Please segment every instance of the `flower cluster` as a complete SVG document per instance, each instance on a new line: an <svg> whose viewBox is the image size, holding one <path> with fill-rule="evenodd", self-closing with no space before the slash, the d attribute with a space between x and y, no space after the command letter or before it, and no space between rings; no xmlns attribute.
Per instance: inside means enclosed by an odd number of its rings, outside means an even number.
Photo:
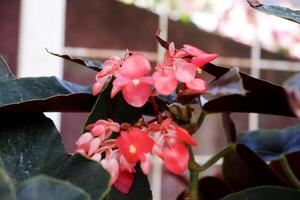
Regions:
<svg viewBox="0 0 300 200"><path fill-rule="evenodd" d="M206 82L196 76L201 70L205 64L213 60L219 56L216 54L208 54L201 50L190 45L183 45L182 49L176 50L173 41L165 53L162 63L157 64L154 72L150 76L151 68L150 63L142 53L127 53L124 58L114 56L105 61L103 65L103 70L96 75L96 82L93 86L93 95L100 93L104 85L110 77L114 77L113 86L111 93L112 98L120 91L122 91L123 96L127 103L136 107L142 107L147 101L150 95L157 94L164 95L166 96L172 94L176 89L179 83L183 83L184 86L183 91L187 93L202 93L206 90L207 86Z"/></svg>
<svg viewBox="0 0 300 200"><path fill-rule="evenodd" d="M124 193L128 193L134 180L133 174L135 171L136 164L139 163L144 174L148 175L151 172L152 166L151 158L154 153L159 156L168 170L175 174L181 175L188 168L189 153L185 144L196 145L196 141L192 137L186 130L176 125L170 117L165 117L160 123L156 122L146 123L142 120L143 123L139 123L133 126L129 126L128 124L119 124L110 120L98 120L96 123L86 126L87 132L80 136L76 143L77 147L76 152L92 159L101 164L111 175L111 179L110 184L114 186ZM113 132L118 135L114 139L110 139Z"/></svg>

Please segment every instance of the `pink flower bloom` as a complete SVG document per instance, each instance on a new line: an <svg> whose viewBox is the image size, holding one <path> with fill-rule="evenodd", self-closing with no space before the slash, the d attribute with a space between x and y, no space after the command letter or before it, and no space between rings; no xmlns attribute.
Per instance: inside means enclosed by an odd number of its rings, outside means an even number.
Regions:
<svg viewBox="0 0 300 200"><path fill-rule="evenodd" d="M139 161L139 160L144 161L146 158L145 154L150 152L151 151L154 144L154 143L153 139L149 137L149 136L146 132L134 127L126 131L121 132L121 136L116 140L116 144L119 149L121 153L128 162L134 164Z"/></svg>
<svg viewBox="0 0 300 200"><path fill-rule="evenodd" d="M145 175L149 175L152 170L152 166L151 157L150 153L146 153L148 154L145 154L145 159L141 161L141 168L143 172Z"/></svg>
<svg viewBox="0 0 300 200"><path fill-rule="evenodd" d="M87 132L88 133L85 133L79 137L77 141L76 140L77 150L75 151L79 151L83 153L84 151L84 154L90 150L90 146L93 139L94 138L91 133Z"/></svg>
<svg viewBox="0 0 300 200"><path fill-rule="evenodd" d="M192 64L182 59L180 59L175 61L174 60L174 65L176 69L175 75L178 81L179 80L181 82L186 83L191 81L195 78L196 74L196 67Z"/></svg>
<svg viewBox="0 0 300 200"><path fill-rule="evenodd" d="M191 63L196 66L200 68L201 68L206 64L212 61L218 57L220 55L216 54L208 54L205 52L193 46L185 44L183 47L182 51L184 51L190 56L192 56Z"/></svg>
<svg viewBox="0 0 300 200"><path fill-rule="evenodd" d="M187 83L186 84L187 88L189 88L189 92L192 93L202 93L207 89L208 85L204 80L200 79L195 79Z"/></svg>
<svg viewBox="0 0 300 200"><path fill-rule="evenodd" d="M100 161L101 164L103 168L109 172L111 176L111 179L109 184L110 186L114 184L117 180L119 176L119 163L117 159L117 155L115 151L113 152L107 153L106 157Z"/></svg>
<svg viewBox="0 0 300 200"><path fill-rule="evenodd" d="M121 67L119 73L115 74L116 78L113 83L113 87L111 95L113 97L118 91L122 90L123 97L127 103L133 106L138 107L142 107L147 101L151 93L150 87L153 82L151 77L145 76L151 71L151 67L149 62L142 54L136 53L126 58Z"/></svg>
<svg viewBox="0 0 300 200"><path fill-rule="evenodd" d="M98 136L103 140L107 138L109 138L113 131L114 132L119 132L120 130L120 125L117 123L109 119L107 121L105 120L99 120L95 123L94 124L90 124L85 128L90 131L93 136Z"/></svg>
<svg viewBox="0 0 300 200"><path fill-rule="evenodd" d="M175 90L177 86L178 82L175 76L175 72L172 70L165 70L161 68L163 67L158 67L158 69L157 71L153 73L153 76L154 86L158 93L162 94L163 95L168 95L172 94Z"/></svg>
<svg viewBox="0 0 300 200"><path fill-rule="evenodd" d="M118 56L114 56L112 57L111 57L103 63L103 68L96 76L96 82L93 86L92 91L93 95L95 96L100 93L103 87L111 75L115 73L120 68L121 62L121 58L117 57Z"/></svg>

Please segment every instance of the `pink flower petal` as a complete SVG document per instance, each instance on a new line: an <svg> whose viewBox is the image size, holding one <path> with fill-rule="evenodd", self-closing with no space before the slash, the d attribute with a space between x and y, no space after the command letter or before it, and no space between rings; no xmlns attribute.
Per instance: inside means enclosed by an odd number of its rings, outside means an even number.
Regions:
<svg viewBox="0 0 300 200"><path fill-rule="evenodd" d="M100 162L103 168L107 170L110 174L111 175L111 179L109 184L110 186L114 184L115 184L119 177L119 164L117 160L113 158L109 158L101 160L101 162Z"/></svg>
<svg viewBox="0 0 300 200"><path fill-rule="evenodd" d="M127 103L135 107L142 107L147 101L151 93L150 86L151 85L141 82L137 83L139 84L130 83L123 87L122 89L122 93L124 98Z"/></svg>
<svg viewBox="0 0 300 200"><path fill-rule="evenodd" d="M163 150L163 160L166 168L173 173L178 175L182 175L184 173L188 166L189 157L189 153L186 147L181 143L177 141L177 142L174 143L169 146L171 147L165 147Z"/></svg>
<svg viewBox="0 0 300 200"><path fill-rule="evenodd" d="M111 93L110 97L113 98L120 90L121 92L122 87L113 85L111 92Z"/></svg>
<svg viewBox="0 0 300 200"><path fill-rule="evenodd" d="M120 69L121 74L126 77L130 79L138 79L144 76L151 71L151 67L150 63L146 58L146 57L139 53L135 53L127 58Z"/></svg>
<svg viewBox="0 0 300 200"><path fill-rule="evenodd" d="M134 176L130 173L126 171L122 171L122 173L121 171L117 180L114 185L119 191L125 194L129 193L130 190L134 181Z"/></svg>
<svg viewBox="0 0 300 200"><path fill-rule="evenodd" d="M196 140L184 129L180 127L176 127L176 129L175 129L177 137L187 144L189 144L193 146L196 146L197 144Z"/></svg>
<svg viewBox="0 0 300 200"><path fill-rule="evenodd" d="M91 140L92 142L93 137L91 133L87 132L80 136L76 142L76 145L81 149L85 150L86 152L89 151Z"/></svg>
<svg viewBox="0 0 300 200"><path fill-rule="evenodd" d="M90 146L88 153L88 156L90 156L96 152L99 147L101 142L100 138L96 137L98 138L95 138L91 141Z"/></svg>
<svg viewBox="0 0 300 200"><path fill-rule="evenodd" d="M109 77L110 76L104 76L103 78L99 79L98 79L96 83L94 83L92 90L92 94L95 96L100 93L103 87L107 81Z"/></svg>
<svg viewBox="0 0 300 200"><path fill-rule="evenodd" d="M186 83L186 86L194 92L201 93L202 93L206 90L208 86L206 82L204 80L200 79L195 79L190 82Z"/></svg>
<svg viewBox="0 0 300 200"><path fill-rule="evenodd" d="M193 56L201 56L206 54L207 53L203 51L198 48L195 47L191 45L186 44L184 45L183 46L183 50L185 51L189 54Z"/></svg>
<svg viewBox="0 0 300 200"><path fill-rule="evenodd" d="M174 62L174 67L175 65L176 69L175 75L177 79L178 80L185 83L188 82L192 81L195 77L196 73L196 67L192 64L185 61L179 60L178 60Z"/></svg>
<svg viewBox="0 0 300 200"><path fill-rule="evenodd" d="M155 88L158 92L159 93L163 95L168 95L172 94L175 90L177 86L178 82L175 76L173 71L167 71L163 72L157 71L153 74L153 79Z"/></svg>
<svg viewBox="0 0 300 200"><path fill-rule="evenodd" d="M198 67L202 67L206 64L212 61L218 57L218 54L204 54L204 55L196 57L194 57L191 59L191 63L196 66Z"/></svg>
<svg viewBox="0 0 300 200"><path fill-rule="evenodd" d="M145 160L143 161L141 161L141 168L143 172L145 175L149 175L152 170L152 167L151 156L148 152L145 156Z"/></svg>

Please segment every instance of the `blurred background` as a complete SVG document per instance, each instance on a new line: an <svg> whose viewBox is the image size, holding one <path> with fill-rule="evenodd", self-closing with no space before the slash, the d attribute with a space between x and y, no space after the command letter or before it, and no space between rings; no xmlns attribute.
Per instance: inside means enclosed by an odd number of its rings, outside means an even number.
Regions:
<svg viewBox="0 0 300 200"><path fill-rule="evenodd" d="M68 54L75 57L87 57L102 61L111 55L123 55L126 49L138 51L142 51L154 65L162 56L163 50L156 42L154 35L158 29L162 30L161 35L164 39L175 42L178 48L183 44L191 44L211 53L217 53L221 55L214 63L232 67L237 66L244 72L253 76L281 85L287 78L300 69L299 63L300 55L300 26L291 22L257 12L249 7L245 0L111 0L0 0L0 53L6 60L14 73L20 77L33 76L55 76L81 84L93 84L95 73L69 62L47 54L45 48L57 53ZM206 118L203 126L196 136L199 142L196 150L199 162L203 162L224 145L225 141L223 135L222 120L220 114L213 114ZM154 172L150 178L155 200L173 200L185 187L186 177L176 177L165 171L155 158ZM232 113L238 131L272 128L283 128L294 124L298 121L292 118L259 114ZM87 113L47 113L55 122L57 126L61 131L66 147L71 153L74 149L74 143L78 136ZM300 8L300 0L263 0L262 3L285 6L295 9ZM219 175L219 169L217 165L206 171L206 175Z"/></svg>

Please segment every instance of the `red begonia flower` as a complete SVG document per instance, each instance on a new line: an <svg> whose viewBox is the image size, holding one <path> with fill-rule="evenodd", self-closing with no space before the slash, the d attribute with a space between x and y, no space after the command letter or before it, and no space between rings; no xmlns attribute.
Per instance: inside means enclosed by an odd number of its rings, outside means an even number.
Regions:
<svg viewBox="0 0 300 200"><path fill-rule="evenodd" d="M123 97L127 103L131 105L136 107L140 107L144 105L147 101L151 93L150 87L153 81L151 77L145 77L151 71L151 67L149 62L142 54L136 53L126 58L122 65L118 73L115 74L116 78L113 83L113 87L111 96L113 97L118 91L122 90Z"/></svg>
<svg viewBox="0 0 300 200"><path fill-rule="evenodd" d="M134 175L133 177L132 173L125 171L121 171L119 174L118 178L114 184L115 187L120 191L125 194L129 193L130 190L134 181Z"/></svg>
<svg viewBox="0 0 300 200"><path fill-rule="evenodd" d="M175 129L176 133L176 136L180 139L187 144L194 146L198 145L197 144L196 140L184 129L180 127L176 127Z"/></svg>
<svg viewBox="0 0 300 200"><path fill-rule="evenodd" d="M164 164L167 169L173 173L178 175L182 175L184 173L188 166L189 157L189 153L185 145L178 141L176 141L174 142L168 146L164 147L162 151L162 156Z"/></svg>
<svg viewBox="0 0 300 200"><path fill-rule="evenodd" d="M116 143L117 147L119 148L120 152L129 163L135 163L140 160L142 161L145 160L145 154L150 152L151 151L154 144L153 140L146 132L134 127L135 128L131 128L127 131L122 131L120 137L117 138Z"/></svg>

